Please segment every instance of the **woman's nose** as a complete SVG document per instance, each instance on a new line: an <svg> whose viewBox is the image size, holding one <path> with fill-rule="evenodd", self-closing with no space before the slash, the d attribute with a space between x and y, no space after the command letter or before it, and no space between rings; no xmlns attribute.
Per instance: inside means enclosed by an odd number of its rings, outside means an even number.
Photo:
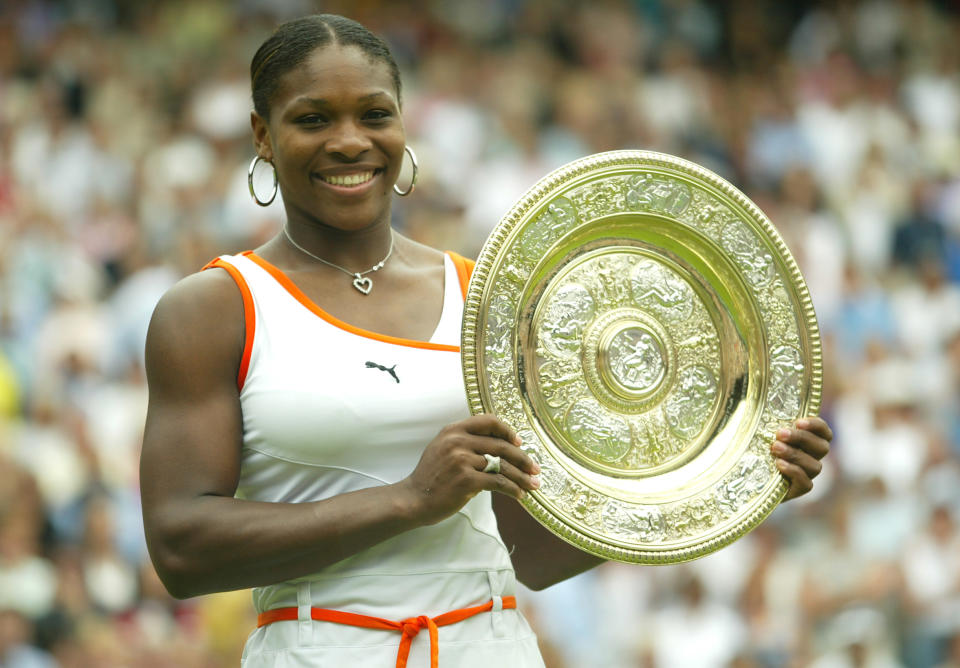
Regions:
<svg viewBox="0 0 960 668"><path fill-rule="evenodd" d="M372 142L361 127L352 122L341 122L332 129L332 134L327 141L325 147L328 152L338 154L348 159L355 159L372 146Z"/></svg>

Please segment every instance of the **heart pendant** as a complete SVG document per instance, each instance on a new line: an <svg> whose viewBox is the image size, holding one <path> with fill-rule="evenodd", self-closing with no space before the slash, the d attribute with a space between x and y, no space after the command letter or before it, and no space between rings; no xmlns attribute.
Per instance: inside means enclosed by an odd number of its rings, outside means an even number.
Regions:
<svg viewBox="0 0 960 668"><path fill-rule="evenodd" d="M372 288L372 280L368 277L364 277L356 276L353 281L353 286L359 291L364 294L369 294Z"/></svg>

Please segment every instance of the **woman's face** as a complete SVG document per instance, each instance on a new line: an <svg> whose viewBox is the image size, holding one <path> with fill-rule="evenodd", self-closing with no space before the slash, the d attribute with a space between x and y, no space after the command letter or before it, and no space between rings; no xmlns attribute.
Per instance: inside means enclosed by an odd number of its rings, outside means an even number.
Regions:
<svg viewBox="0 0 960 668"><path fill-rule="evenodd" d="M274 162L288 217L310 220L345 231L358 230L389 219L392 188L398 177L404 153L405 135L395 87L388 64L370 58L357 47L333 45L316 49L302 65L285 74L271 103L269 122L254 114L253 125L258 154Z"/></svg>

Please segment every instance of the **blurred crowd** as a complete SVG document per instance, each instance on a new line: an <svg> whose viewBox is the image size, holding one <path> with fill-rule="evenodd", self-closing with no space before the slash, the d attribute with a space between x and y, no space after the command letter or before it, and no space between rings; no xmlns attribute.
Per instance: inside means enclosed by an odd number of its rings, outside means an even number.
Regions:
<svg viewBox="0 0 960 668"><path fill-rule="evenodd" d="M395 225L424 243L474 256L501 215L535 180L572 159L610 149L641 148L676 154L711 168L744 190L771 217L797 258L811 291L824 337L824 413L837 432L834 448L812 494L781 507L751 535L704 559L671 568L609 564L543 592L524 592L519 600L538 631L548 667L960 667L960 5L951 1L557 0L451 0L428 2L278 0L131 2L116 0L5 0L0 7L0 668L233 666L254 620L248 591L177 602L165 593L146 555L139 505L138 459L146 402L142 349L152 306L169 286L216 255L256 247L280 229L282 205L261 209L248 199L245 170L250 158L248 61L278 21L319 10L347 14L386 37L401 64L407 137L420 156L421 171L416 193L395 203Z"/></svg>

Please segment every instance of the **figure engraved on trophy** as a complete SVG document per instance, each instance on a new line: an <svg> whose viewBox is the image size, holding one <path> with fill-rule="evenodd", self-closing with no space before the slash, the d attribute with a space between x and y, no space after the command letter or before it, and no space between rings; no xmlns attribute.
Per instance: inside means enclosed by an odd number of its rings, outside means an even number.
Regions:
<svg viewBox="0 0 960 668"><path fill-rule="evenodd" d="M524 285L529 274L528 268L521 262L519 258L511 258L516 261L506 263L502 273L502 277L512 282L519 287Z"/></svg>
<svg viewBox="0 0 960 668"><path fill-rule="evenodd" d="M625 537L635 541L654 543L661 541L664 534L664 521L662 515L656 507L641 507L625 504L617 500L611 500L603 506L601 513L601 520L605 528L611 533L621 538Z"/></svg>
<svg viewBox="0 0 960 668"><path fill-rule="evenodd" d="M512 351L512 324L514 317L515 304L507 293L501 292L494 295L491 301L486 323L487 341L484 351L486 363L489 368L499 372L509 372L513 366Z"/></svg>
<svg viewBox="0 0 960 668"><path fill-rule="evenodd" d="M648 467L660 465L683 449L686 443L666 433L666 426L662 421L656 418L657 414L653 414L641 422L633 424L635 446L631 454L635 455L637 467Z"/></svg>
<svg viewBox="0 0 960 668"><path fill-rule="evenodd" d="M492 370L500 372L508 372L512 366L512 356L510 350L510 344L509 335L504 335L498 338L490 338L484 350L486 364Z"/></svg>
<svg viewBox="0 0 960 668"><path fill-rule="evenodd" d="M651 333L639 327L630 327L619 332L610 341L608 352L612 374L625 387L639 391L647 391L662 380L665 370L664 355L660 345Z"/></svg>
<svg viewBox="0 0 960 668"><path fill-rule="evenodd" d="M748 282L754 286L761 286L773 279L776 273L772 255L767 251L758 237L740 220L733 220L724 227L721 236L722 244L730 253L744 272Z"/></svg>
<svg viewBox="0 0 960 668"><path fill-rule="evenodd" d="M714 226L721 217L725 211L725 208L716 203L706 203L699 207L695 217L697 222L706 227Z"/></svg>
<svg viewBox="0 0 960 668"><path fill-rule="evenodd" d="M704 427L705 419L712 407L718 391L717 382L710 370L702 366L693 366L679 370L674 391L664 405L664 412L671 431L682 438L692 438Z"/></svg>
<svg viewBox="0 0 960 668"><path fill-rule="evenodd" d="M540 365L539 372L540 388L548 406L555 409L565 409L584 393L585 387L582 381L582 371L577 364L569 363L565 364L560 360L552 359Z"/></svg>
<svg viewBox="0 0 960 668"><path fill-rule="evenodd" d="M631 264L627 261L630 255L620 253L601 256L589 264L589 269L585 266L586 277L591 278L593 287L598 296L598 301L608 310L625 304L630 296L630 287L627 278Z"/></svg>
<svg viewBox="0 0 960 668"><path fill-rule="evenodd" d="M626 201L621 184L624 177L608 177L582 186L568 193L570 199L581 213L583 219L592 220L612 213L624 211L626 207Z"/></svg>
<svg viewBox="0 0 960 668"><path fill-rule="evenodd" d="M637 304L673 321L683 320L689 316L692 309L693 292L689 285L672 270L650 258L642 258L635 266L631 274L631 282L634 298Z"/></svg>
<svg viewBox="0 0 960 668"><path fill-rule="evenodd" d="M718 363L719 347L719 343L715 331L712 326L710 328L704 327L692 334L681 340L676 341L677 349L684 352L689 350L691 357ZM702 322L709 322L708 318L700 321Z"/></svg>
<svg viewBox="0 0 960 668"><path fill-rule="evenodd" d="M550 458L545 458L540 462L541 470L540 476L541 482L540 492L553 499L558 500L566 495L569 482L568 475Z"/></svg>
<svg viewBox="0 0 960 668"><path fill-rule="evenodd" d="M525 259L532 263L542 260L547 251L560 237L574 229L579 223L580 219L577 209L572 202L563 197L556 197L525 231L518 244Z"/></svg>
<svg viewBox="0 0 960 668"><path fill-rule="evenodd" d="M650 178L650 174L644 173L632 177L627 180L627 190L625 198L627 204L630 209L636 211L649 209L652 204L652 199L646 191L646 185Z"/></svg>
<svg viewBox="0 0 960 668"><path fill-rule="evenodd" d="M588 493L586 489L578 486L578 492L570 495L570 501L569 508L572 515L576 518L584 521L594 508L592 496Z"/></svg>
<svg viewBox="0 0 960 668"><path fill-rule="evenodd" d="M578 283L566 283L550 297L545 315L537 333L541 342L552 354L563 357L569 357L577 354L580 349L583 332L594 312L594 300L587 289Z"/></svg>
<svg viewBox="0 0 960 668"><path fill-rule="evenodd" d="M513 298L507 292L498 292L492 297L488 314L488 326L490 330L498 333L505 329L510 330L516 306Z"/></svg>
<svg viewBox="0 0 960 668"><path fill-rule="evenodd" d="M781 278L777 277L763 290L757 294L757 300L769 335L772 340L799 346L799 329L792 303Z"/></svg>
<svg viewBox="0 0 960 668"><path fill-rule="evenodd" d="M665 531L664 523L662 513L655 507L638 509L630 513L635 531L642 541L649 543L657 543L661 541L664 535Z"/></svg>
<svg viewBox="0 0 960 668"><path fill-rule="evenodd" d="M572 442L583 454L607 463L616 462L626 454L632 442L629 424L622 418L605 410L595 399L587 398L579 401L570 408L564 421L566 432Z"/></svg>
<svg viewBox="0 0 960 668"><path fill-rule="evenodd" d="M716 487L714 495L718 508L727 516L733 515L742 506L744 499L744 493L746 489L746 481L742 478L737 477L726 479Z"/></svg>
<svg viewBox="0 0 960 668"><path fill-rule="evenodd" d="M677 181L668 180L663 177L654 177L650 174L646 173L627 178L625 200L628 207L635 211L651 211L673 216L679 216L693 200L693 194L687 185Z"/></svg>
<svg viewBox="0 0 960 668"><path fill-rule="evenodd" d="M763 490L769 479L769 471L755 454L747 453L741 458L733 472L724 479L716 488L714 492L714 499L719 509L727 516L735 514L742 506L750 501Z"/></svg>
<svg viewBox="0 0 960 668"><path fill-rule="evenodd" d="M685 184L675 181L656 180L649 191L654 203L653 208L658 212L673 216L677 216L681 214L692 200L692 195L689 188Z"/></svg>
<svg viewBox="0 0 960 668"><path fill-rule="evenodd" d="M692 536L700 533L715 525L717 521L717 510L714 501L698 497L686 502L674 504L666 514L666 526L673 530L671 532L682 536Z"/></svg>
<svg viewBox="0 0 960 668"><path fill-rule="evenodd" d="M578 221L576 210L570 202L564 198L557 198L548 205L547 210L543 216L543 219L546 224L546 229L550 232L552 240L555 240L575 227Z"/></svg>
<svg viewBox="0 0 960 668"><path fill-rule="evenodd" d="M802 354L799 349L788 345L782 345L770 351L770 387L768 397L768 404L774 416L784 419L792 419L797 417L800 411L804 372L804 367Z"/></svg>
<svg viewBox="0 0 960 668"><path fill-rule="evenodd" d="M694 193L693 202L684 213L684 220L691 226L715 241L719 242L723 227L728 223L732 216L728 207L723 204L710 194L698 189Z"/></svg>

